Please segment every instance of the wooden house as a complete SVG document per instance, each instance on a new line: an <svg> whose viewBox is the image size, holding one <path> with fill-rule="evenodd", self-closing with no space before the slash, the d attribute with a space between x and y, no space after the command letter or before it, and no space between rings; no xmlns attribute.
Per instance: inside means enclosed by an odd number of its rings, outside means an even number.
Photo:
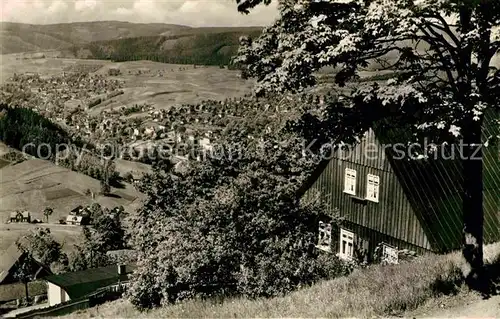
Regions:
<svg viewBox="0 0 500 319"><path fill-rule="evenodd" d="M89 217L85 215L68 215L66 219L66 224L71 225L78 225L76 226L88 225L89 223Z"/></svg>
<svg viewBox="0 0 500 319"><path fill-rule="evenodd" d="M11 223L15 222L19 223L20 222L25 222L30 223L31 221L31 216L30 212L26 211L20 212L21 211L17 211L15 212L11 212L10 215L9 220Z"/></svg>
<svg viewBox="0 0 500 319"><path fill-rule="evenodd" d="M459 154L454 159L446 158L416 159L402 158L394 151L395 143L403 137L377 130L369 130L358 144L349 150L336 150L329 159L321 163L306 188L305 197L317 193L331 212L336 211L345 219L339 226L332 225L331 250L344 259L360 258L370 261L376 250L380 251L388 258L397 259L398 252L404 249L421 254L427 252L443 253L460 248L462 241L463 224L462 219L462 167ZM483 153L484 213L484 239L486 243L500 240L500 167L498 143L490 143ZM499 130L494 117L486 119L483 131L483 137L499 136ZM324 232L324 224L320 231Z"/></svg>

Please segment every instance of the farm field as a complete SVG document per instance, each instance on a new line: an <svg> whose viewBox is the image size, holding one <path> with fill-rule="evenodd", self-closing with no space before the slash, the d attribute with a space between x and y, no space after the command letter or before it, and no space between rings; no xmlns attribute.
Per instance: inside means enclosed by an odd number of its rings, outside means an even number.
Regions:
<svg viewBox="0 0 500 319"><path fill-rule="evenodd" d="M43 208L52 207L54 212L50 219L56 221L67 216L68 212L79 205L89 205L93 202L91 196L84 195L88 189L98 195L100 189L100 182L90 177L56 165L48 161L33 159L14 165L10 165L0 169L0 224L6 223L12 211L19 210L27 210L31 212L32 218L43 219ZM139 201L140 194L130 185L125 185L124 189L113 189L111 197L96 196L95 201L104 206L110 208L123 205L127 210L134 201Z"/></svg>
<svg viewBox="0 0 500 319"><path fill-rule="evenodd" d="M137 61L116 63L108 61L51 58L35 59L23 59L21 54L1 55L0 66L0 84L2 84L15 74L32 73L38 73L42 76L50 76L60 74L66 70L84 68L113 79L124 81L124 94L115 97L91 109L92 114L99 114L102 110L125 106L147 103L158 109L165 109L172 105L200 103L204 100L223 100L227 98L240 97L251 92L252 82L241 79L238 71L230 70L209 66L177 65L146 61ZM107 76L109 68L119 68L122 73L118 76Z"/></svg>
<svg viewBox="0 0 500 319"><path fill-rule="evenodd" d="M81 227L79 226L68 225L50 224L45 223L41 224L29 224L27 223L11 224L0 223L0 254L4 252L10 245L14 244L19 237L25 234L31 229L38 227L50 228L52 234L56 241L57 241L63 245L62 249L67 253L73 250L74 245L80 241Z"/></svg>

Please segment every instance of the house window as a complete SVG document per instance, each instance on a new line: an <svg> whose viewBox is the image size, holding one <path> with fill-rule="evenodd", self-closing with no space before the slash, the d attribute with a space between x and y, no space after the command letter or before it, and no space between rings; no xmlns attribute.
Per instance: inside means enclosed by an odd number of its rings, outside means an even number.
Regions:
<svg viewBox="0 0 500 319"><path fill-rule="evenodd" d="M379 202L379 196L380 180L379 176L368 174L367 179L367 186L366 199L367 199L374 202Z"/></svg>
<svg viewBox="0 0 500 319"><path fill-rule="evenodd" d="M354 256L354 233L351 232L344 229L341 229L340 234L340 248L339 257L343 259L347 259L349 260L353 258Z"/></svg>
<svg viewBox="0 0 500 319"><path fill-rule="evenodd" d="M353 195L357 194L356 193L356 170L346 168L345 172L344 187L344 192Z"/></svg>

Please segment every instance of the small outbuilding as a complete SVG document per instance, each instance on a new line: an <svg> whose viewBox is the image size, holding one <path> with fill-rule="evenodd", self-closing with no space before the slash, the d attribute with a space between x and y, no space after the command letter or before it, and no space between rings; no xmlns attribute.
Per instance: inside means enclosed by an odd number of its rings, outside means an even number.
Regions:
<svg viewBox="0 0 500 319"><path fill-rule="evenodd" d="M135 267L134 265L114 265L106 267L94 268L76 272L69 272L57 275L52 275L45 278L48 284L48 296L49 306L53 306L65 302L83 297L103 289L108 289L111 291L120 285L127 285L129 281L129 276Z"/></svg>

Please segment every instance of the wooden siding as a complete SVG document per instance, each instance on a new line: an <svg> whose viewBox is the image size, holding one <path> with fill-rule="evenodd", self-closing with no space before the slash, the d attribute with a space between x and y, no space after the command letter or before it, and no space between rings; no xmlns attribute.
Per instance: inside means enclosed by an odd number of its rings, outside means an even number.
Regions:
<svg viewBox="0 0 500 319"><path fill-rule="evenodd" d="M431 250L437 252L447 252L460 247L462 242L462 199L463 187L462 166L458 152L456 159L416 160L396 159L393 152L385 149L382 145L393 145L398 142L407 142L410 138L404 130L389 132L370 130L356 147L350 150L335 152L330 160L325 160L311 179L306 196L313 190L321 192L321 197L331 212L338 208L346 221L346 227L361 236L370 240L370 248L383 241L394 246L419 251ZM484 149L484 238L486 243L500 240L500 142L497 140ZM378 175L380 179L379 204L365 200L367 178L368 174ZM486 116L483 131L483 138L500 135L499 126L496 122L499 113L491 112ZM345 168L355 169L357 173L357 183L356 196L343 193Z"/></svg>
<svg viewBox="0 0 500 319"><path fill-rule="evenodd" d="M370 248L374 248L379 242L371 243L380 239L399 247L417 250L428 250L432 249L431 245L423 228L412 208L403 189L400 184L386 156L383 147L376 141L374 133L371 129L359 144L351 150L337 152L322 170L312 186L311 190L319 191L329 210L333 211L338 207L341 216L345 218L347 226L361 236L370 240ZM380 177L379 199L378 203L365 200L367 177L369 173ZM357 182L356 197L343 192L344 182L344 174L347 167L357 171ZM368 229L373 230L373 234L369 234Z"/></svg>
<svg viewBox="0 0 500 319"><path fill-rule="evenodd" d="M499 119L499 112L490 112L486 118L483 133L483 140L485 141L491 137L498 137L488 143L488 147L484 148L483 161L484 159L483 177L484 203L485 221L484 234L485 242L489 243L500 240L500 137L500 123L496 123Z"/></svg>

